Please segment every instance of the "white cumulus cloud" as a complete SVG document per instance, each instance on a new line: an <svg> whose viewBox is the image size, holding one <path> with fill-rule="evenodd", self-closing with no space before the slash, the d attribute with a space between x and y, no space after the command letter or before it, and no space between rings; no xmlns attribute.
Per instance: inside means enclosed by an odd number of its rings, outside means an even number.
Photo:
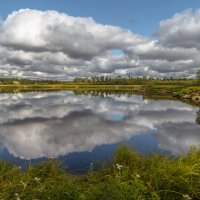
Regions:
<svg viewBox="0 0 200 200"><path fill-rule="evenodd" d="M55 11L42 11L38 10L22 9L9 14L6 19L0 22L0 77L29 77L63 79L70 79L77 76L88 76L104 74L117 75L132 75L136 76L140 75L167 76L175 75L176 76L188 76L192 77L200 66L200 61L199 57L200 49L200 38L199 34L200 30L200 10L193 11L189 10L176 14L170 19L161 22L154 38L149 38L133 33L132 31L115 26L99 24L91 18L75 17ZM122 52L120 55L114 55L112 52L116 50Z"/></svg>

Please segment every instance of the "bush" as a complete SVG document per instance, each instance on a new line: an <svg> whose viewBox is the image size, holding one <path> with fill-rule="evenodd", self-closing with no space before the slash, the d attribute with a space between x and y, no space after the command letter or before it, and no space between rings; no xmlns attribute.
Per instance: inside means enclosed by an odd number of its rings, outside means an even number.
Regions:
<svg viewBox="0 0 200 200"><path fill-rule="evenodd" d="M198 70L196 76L197 80L200 86L200 70Z"/></svg>

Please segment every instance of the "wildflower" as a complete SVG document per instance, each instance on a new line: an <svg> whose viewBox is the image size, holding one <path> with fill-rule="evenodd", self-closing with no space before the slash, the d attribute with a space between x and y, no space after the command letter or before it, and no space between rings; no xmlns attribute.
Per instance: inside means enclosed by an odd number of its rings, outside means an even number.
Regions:
<svg viewBox="0 0 200 200"><path fill-rule="evenodd" d="M15 192L16 200L20 200L18 193L16 193Z"/></svg>
<svg viewBox="0 0 200 200"><path fill-rule="evenodd" d="M25 188L27 184L22 181L19 182L23 185L24 189Z"/></svg>
<svg viewBox="0 0 200 200"><path fill-rule="evenodd" d="M137 176L135 177L140 178L140 175L138 174L135 175Z"/></svg>
<svg viewBox="0 0 200 200"><path fill-rule="evenodd" d="M35 177L34 180L36 181L40 181L41 179L37 177Z"/></svg>
<svg viewBox="0 0 200 200"><path fill-rule="evenodd" d="M183 198L187 200L191 200L192 199L188 194L184 194L186 195L183 195Z"/></svg>
<svg viewBox="0 0 200 200"><path fill-rule="evenodd" d="M116 164L117 169L120 170L124 167L123 166L119 164Z"/></svg>

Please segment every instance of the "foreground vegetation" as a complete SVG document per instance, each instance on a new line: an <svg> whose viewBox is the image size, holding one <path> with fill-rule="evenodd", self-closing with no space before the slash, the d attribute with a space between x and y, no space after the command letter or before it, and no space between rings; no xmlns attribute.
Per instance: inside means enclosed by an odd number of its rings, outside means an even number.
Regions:
<svg viewBox="0 0 200 200"><path fill-rule="evenodd" d="M160 155L152 155L147 157L143 157L139 155L132 149L126 146L121 146L117 151L111 163L102 165L95 170L93 169L93 165L91 165L86 175L73 175L68 173L59 166L56 161L51 160L47 162L41 163L35 166L28 166L28 170L24 172L18 167L9 165L8 163L2 162L0 164L0 199L14 199L18 200L23 199L40 199L44 200L49 199L62 199L97 200L113 200L156 199L154 200L163 199L187 199L200 199L200 151L194 148L185 156L181 156L176 159Z"/></svg>

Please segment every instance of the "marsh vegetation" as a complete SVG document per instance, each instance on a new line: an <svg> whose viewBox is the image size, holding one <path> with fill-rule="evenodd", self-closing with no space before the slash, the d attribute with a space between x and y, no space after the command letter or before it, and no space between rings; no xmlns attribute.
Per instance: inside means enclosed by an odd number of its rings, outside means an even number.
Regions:
<svg viewBox="0 0 200 200"><path fill-rule="evenodd" d="M44 199L49 199L77 199L81 200L85 199L90 200L94 199L109 200L114 200L118 199L122 200L141 199L160 199L164 200L179 199L200 199L200 151L194 148L186 155L175 158L158 155L152 155L145 157L142 156L129 147L125 146L120 146L116 152L113 160L109 163L96 166L92 162L86 175L77 175L68 173L59 163L54 160L44 162L34 166L28 165L26 171L22 171L19 167L3 162L0 163L0 199Z"/></svg>

